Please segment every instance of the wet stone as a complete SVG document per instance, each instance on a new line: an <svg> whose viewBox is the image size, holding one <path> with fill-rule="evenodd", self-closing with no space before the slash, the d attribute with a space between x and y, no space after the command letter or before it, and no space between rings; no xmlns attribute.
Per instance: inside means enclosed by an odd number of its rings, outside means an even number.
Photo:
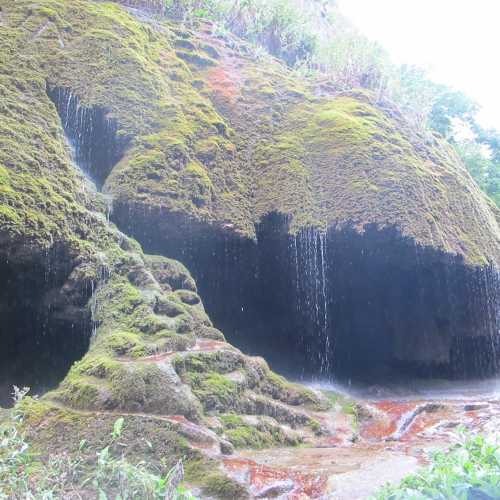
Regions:
<svg viewBox="0 0 500 500"><path fill-rule="evenodd" d="M277 498L290 492L295 486L293 480L286 480L284 481L279 481L265 487L256 494L254 498Z"/></svg>
<svg viewBox="0 0 500 500"><path fill-rule="evenodd" d="M488 403L469 403L471 404L466 404L464 407L464 411L474 411L486 409L490 406L489 405Z"/></svg>
<svg viewBox="0 0 500 500"><path fill-rule="evenodd" d="M234 447L230 442L223 440L221 440L220 443L220 449L222 454L226 455L230 455L234 453Z"/></svg>

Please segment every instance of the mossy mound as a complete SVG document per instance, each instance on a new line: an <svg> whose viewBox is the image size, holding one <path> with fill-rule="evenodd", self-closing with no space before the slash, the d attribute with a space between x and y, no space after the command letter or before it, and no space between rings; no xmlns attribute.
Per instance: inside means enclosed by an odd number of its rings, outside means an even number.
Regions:
<svg viewBox="0 0 500 500"><path fill-rule="evenodd" d="M138 252L124 255L110 272L110 278L101 284L92 297L93 320L96 325L96 331L87 355L73 366L59 389L48 394L46 398L80 410L138 412L160 415L179 415L200 423L207 414L215 415L235 411L239 413L271 415L285 423L295 426L309 425L311 419L303 409L307 407L314 409L321 407L321 401L315 394L272 373L261 358L249 358L225 342L221 333L215 341L214 329L197 294L194 282L185 268L180 264L166 258L156 256L143 259ZM145 262L153 263L151 269Z"/></svg>
<svg viewBox="0 0 500 500"><path fill-rule="evenodd" d="M470 263L497 262L499 246L497 212L441 140L417 135L394 109L363 92L332 96L314 82L299 79L275 60L254 55L249 47L230 36L216 35L208 22L188 28L114 3L80 0L1 1L0 20L0 257L2 266L40 265L41 273L57 273L56 285L39 302L46 305L58 300L57 317L71 323L78 310L94 327L88 353L73 366L61 385L40 400L25 402L26 423L40 449L75 449L77 438L97 442L118 415L130 419L130 450L139 456L147 451L132 435L158 436L158 454L188 458L188 477L203 487L206 494L224 498L245 497L243 488L216 469L222 455L232 447L294 445L304 436L323 432L314 415L329 408L323 398L272 373L263 359L248 357L228 344L207 316L190 272L180 263L160 256L145 256L137 242L125 236L107 220L109 199L96 191L73 163L71 147L65 142L64 128L77 154L87 143L79 139L98 118L109 129L117 164L97 163L94 171L106 194L113 198L114 218L122 229L144 222L161 242L186 239L185 228L254 238L256 223L272 211L289 216L291 232L310 226L351 225L361 230L367 223L395 227L418 243L461 255ZM67 124L82 126L71 138Z"/></svg>
<svg viewBox="0 0 500 500"><path fill-rule="evenodd" d="M316 82L300 79L273 59L255 55L250 48L230 35L216 35L213 25L202 23L191 32L181 28L175 30L184 51L216 55L209 64L198 64L186 58L194 86L223 119L228 128L233 154L226 157L212 140L198 140L194 146L196 158L205 166L215 190L222 186L221 179L213 177L214 168L223 167L226 186L235 185L226 175L239 176L238 189L234 192L225 188L215 196L211 215L200 220L235 232L253 236L254 226L270 212L279 212L289 217L291 233L311 225L319 228L351 226L360 231L370 223L382 228L395 226L404 237L410 237L418 244L462 256L470 263L481 265L498 262L500 238L497 208L479 189L449 146L442 138L414 130L395 107L364 90L336 95ZM170 231L168 218L153 211L149 217L164 235Z"/></svg>
<svg viewBox="0 0 500 500"><path fill-rule="evenodd" d="M202 22L189 28L150 15L157 2L143 2L143 12L112 3L59 0L45 0L34 5L26 0L4 6L2 21L5 30L4 51L10 64L21 64L8 72L10 100L19 108L19 93L28 91L39 116L39 137L47 144L55 144L44 121L53 116L44 88L65 89L86 109L103 109L114 126L122 156L107 178L104 189L114 196L115 218L124 227L147 218L164 237L179 230L179 224L192 225L196 223L254 237L254 224L274 210L292 217L291 232L310 225L319 227L351 225L361 230L371 222L381 227L394 226L420 244L463 256L470 262L480 264L498 259L499 239L496 209L479 190L456 157L441 139L416 133L393 107L362 91L338 96L316 82L300 79L273 59L254 54L251 48L230 35L216 34L212 25ZM12 199L2 213L11 225L21 226L22 213ZM60 227L67 225L69 208L59 202ZM26 142L22 129L11 124L4 138L16 133ZM64 103L56 103L64 120ZM6 189L13 184L2 175ZM26 106L15 115L28 113ZM38 184L30 190L44 190Z"/></svg>
<svg viewBox="0 0 500 500"><path fill-rule="evenodd" d="M235 447L294 446L322 431L314 416L330 408L326 399L271 372L264 360L246 356L225 342L222 334L217 335L203 308L192 279L183 266L175 261L157 256L144 257L135 249L125 253L109 270L109 278L101 282L90 302L96 327L89 351L82 360L74 364L59 388L46 394L39 401L28 399L15 409L23 412L30 439L41 453L42 460L50 453L82 454L77 445L84 439L90 454L120 416L126 420L127 432L121 439L127 446L127 458L133 461L148 456L152 467L161 459L162 470L180 458L185 462L187 481L215 498L246 498L245 488L226 476L220 465L221 457ZM189 286L190 291L177 286Z"/></svg>
<svg viewBox="0 0 500 500"><path fill-rule="evenodd" d="M220 415L220 421L223 428L223 436L237 448L269 448L275 446L294 446L300 444L304 439L303 435L296 433L291 430L279 425L276 420L270 417L261 417L259 418L242 416L235 414Z"/></svg>
<svg viewBox="0 0 500 500"><path fill-rule="evenodd" d="M380 228L396 226L403 236L411 237L419 244L439 249L450 254L458 254L477 264L486 264L487 260L495 262L498 255L498 236L497 209L479 190L448 144L437 136L425 136L412 130L398 112L387 103L376 103L373 95L367 92L352 92L338 95L333 99L320 99L293 107L284 121L277 142L270 142L258 151L261 187L261 198L258 203L261 213L265 215L267 205L274 202L276 210L293 214L292 230L317 221L328 226L352 226L362 231L365 224L374 223ZM300 204L297 198L297 192L307 193ZM276 175L280 176L281 182L276 182Z"/></svg>
<svg viewBox="0 0 500 500"><path fill-rule="evenodd" d="M79 493L90 498L95 491L86 476L94 476L98 456L106 447L108 455L120 458L133 465L147 463L149 470L164 477L179 460L183 462L185 471L184 480L189 487L201 495L211 495L215 498L248 498L247 492L239 483L227 476L217 460L206 455L206 449L214 440L211 434L200 427L198 433L186 431L187 426L174 420L144 415L120 415L111 413L81 412L56 406L49 402L26 398L15 409L17 415L23 418L23 428L26 432L25 440L29 442L36 459L32 467L32 475L36 478L36 467L44 468L48 462L58 460L75 464L70 471L74 475L73 480L83 484L79 488ZM72 477L67 477L58 484L67 486L67 491L58 493L73 495L76 484L72 484ZM115 424L119 418L123 419L119 435L115 435Z"/></svg>

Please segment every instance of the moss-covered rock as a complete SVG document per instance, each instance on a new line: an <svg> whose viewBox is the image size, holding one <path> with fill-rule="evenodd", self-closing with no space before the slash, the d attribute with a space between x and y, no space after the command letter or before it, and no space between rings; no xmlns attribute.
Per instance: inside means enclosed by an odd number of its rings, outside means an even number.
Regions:
<svg viewBox="0 0 500 500"><path fill-rule="evenodd" d="M0 257L5 265L24 266L28 263L58 278L41 303L56 305L57 320L85 319L93 332L88 353L73 366L61 385L38 401L25 401L26 424L41 451L74 450L83 438L96 445L120 414L130 420L125 438L130 453L138 457L152 447L171 461L184 456L188 479L204 488L205 494L221 498L245 498L244 488L217 469L225 440L240 448L298 444L300 440L289 428L322 432L314 414L329 409L323 398L274 374L262 359L248 357L228 344L208 318L191 274L181 263L161 256L146 256L137 242L124 235L109 220L109 196L113 197L113 217L121 229L156 236L143 241L155 252L159 243L187 241L186 227L202 242L208 231L255 238L255 223L273 210L288 216L292 233L309 226L351 225L360 230L368 223L396 227L418 243L464 256L469 263L497 262L500 242L496 211L442 140L417 134L391 106L364 92L324 96L315 82L300 79L269 57L264 64L242 42L213 34L210 24L201 24L190 30L169 21L139 16L115 2L78 0L0 1ZM88 126L97 115L110 130L116 163L92 166L105 195L96 191L72 161L72 151L63 135L74 115ZM221 438L212 438L211 459L185 440L181 424L185 419L206 432L209 418L221 420ZM83 148L75 135L75 149Z"/></svg>
<svg viewBox="0 0 500 500"><path fill-rule="evenodd" d="M292 446L300 444L304 439L303 435L294 432L280 425L271 417L246 417L235 414L226 414L219 417L224 429L224 436L235 448L267 448L275 446Z"/></svg>
<svg viewBox="0 0 500 500"><path fill-rule="evenodd" d="M170 22L138 18L118 4L77 0L44 0L36 4L23 0L3 7L3 80L6 116L3 122L0 180L5 198L0 215L11 239L30 231L30 238L47 241L56 234L90 231L78 203L79 177L68 167L67 154L60 140L60 128L45 88L63 88L86 109L105 109L106 119L115 124L122 155L106 181L105 190L113 195L116 218L123 227L148 220L164 238L177 237L183 222L206 224L253 237L255 223L274 210L292 216L291 232L306 226L351 225L361 230L365 224L374 223L381 227L393 225L420 244L465 256L470 263L497 261L499 245L497 213L444 142L436 137L415 133L395 109L366 92L320 97L317 83L299 79L273 59L258 60L241 41L211 36L212 25L201 25L194 31L182 29ZM37 156L39 176L31 178L27 160L42 142L45 153ZM49 164L60 171L57 182L43 180ZM55 101L64 120L65 103ZM29 116L29 121L15 123L15 116ZM10 165L23 163L24 167L14 171ZM20 192L30 193L21 204ZM248 112L257 119L248 121Z"/></svg>
<svg viewBox="0 0 500 500"><path fill-rule="evenodd" d="M438 248L450 254L464 255L471 263L484 264L487 260L495 262L498 256L498 238L497 211L479 190L446 142L438 137L421 135L410 128L398 111L387 103L377 103L369 92L352 92L338 96L334 99L319 99L294 106L288 113L276 142L268 143L258 152L262 198L259 202L261 213L265 214L270 203L276 203L277 210L294 215L292 230L316 221L321 225L353 226L361 230L366 224L374 223L381 227L396 226L404 236L412 237L419 244ZM297 191L305 193L305 204L297 199ZM281 175L282 183L272 181L276 175ZM477 216L482 220L480 229L474 221ZM469 211L472 202L476 209ZM278 171L273 167L279 165Z"/></svg>
<svg viewBox="0 0 500 500"><path fill-rule="evenodd" d="M185 480L204 495L211 495L217 498L246 498L246 491L241 485L228 477L218 467L218 461L207 457L197 448L196 443L183 436L183 427L174 421L141 415L124 415L119 437L114 436L114 429L118 416L112 413L81 412L56 406L49 402L26 398L14 411L23 418L22 429L36 459L35 464L42 468L50 460L64 457L64 462L79 464L71 471L82 484L79 492L92 497L92 491L87 491L85 484L86 477L95 475L96 461L100 452L107 447L110 456L124 459L131 464L147 464L148 470L164 477L179 460L183 461L186 472ZM69 478L67 484L70 490L75 489ZM70 495L71 491L60 492Z"/></svg>

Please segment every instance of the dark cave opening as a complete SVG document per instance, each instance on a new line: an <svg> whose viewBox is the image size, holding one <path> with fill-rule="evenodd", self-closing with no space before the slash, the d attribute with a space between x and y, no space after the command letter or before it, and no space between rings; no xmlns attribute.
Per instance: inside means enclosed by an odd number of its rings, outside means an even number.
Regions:
<svg viewBox="0 0 500 500"><path fill-rule="evenodd" d="M369 224L362 232L349 228L331 228L324 234L312 228L305 229L295 236L289 236L287 217L270 213L257 227L257 242L198 224L179 221L162 231L160 223L146 222L121 210L115 210L115 219L119 226L140 241L147 252L163 254L182 261L194 275L206 308L215 325L223 331L230 342L250 354L263 356L274 369L292 378L313 379L357 380L379 383L397 378L434 378L465 379L490 376L497 373L500 356L499 327L499 277L492 267L476 268L465 265L461 258L419 246L392 227L381 229Z"/></svg>
<svg viewBox="0 0 500 500"><path fill-rule="evenodd" d="M29 387L31 395L40 394L56 387L66 375L72 363L82 358L88 348L91 331L91 321L85 305L90 294L83 290L79 301L69 301L68 296L69 292L63 286L70 272L67 256L64 251L54 249L50 254L34 257L28 261L14 262L0 256L0 280L3 285L0 291L0 308L2 319L0 326L0 337L2 341L2 348L0 352L0 406L12 406L12 386Z"/></svg>
<svg viewBox="0 0 500 500"><path fill-rule="evenodd" d="M128 142L127 138L119 138L117 134L117 122L113 119L109 118L107 110L103 107L95 106L91 107L82 105L80 98L67 88L47 86L47 94L54 104L60 117L62 126L69 142L73 149L74 161L80 168L96 185L97 189L101 190L106 179L114 166L121 158Z"/></svg>

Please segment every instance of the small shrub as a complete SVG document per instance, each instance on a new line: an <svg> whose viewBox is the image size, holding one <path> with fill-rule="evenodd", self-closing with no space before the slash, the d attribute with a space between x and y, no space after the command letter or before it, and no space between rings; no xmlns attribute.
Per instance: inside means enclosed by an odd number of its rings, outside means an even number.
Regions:
<svg viewBox="0 0 500 500"><path fill-rule="evenodd" d="M435 453L432 457L431 465L418 473L408 476L397 486L385 486L374 498L378 500L421 500L428 499L443 500L447 499L466 500L470 498L500 498L500 443L497 437L470 436L462 433L458 443L448 451Z"/></svg>

